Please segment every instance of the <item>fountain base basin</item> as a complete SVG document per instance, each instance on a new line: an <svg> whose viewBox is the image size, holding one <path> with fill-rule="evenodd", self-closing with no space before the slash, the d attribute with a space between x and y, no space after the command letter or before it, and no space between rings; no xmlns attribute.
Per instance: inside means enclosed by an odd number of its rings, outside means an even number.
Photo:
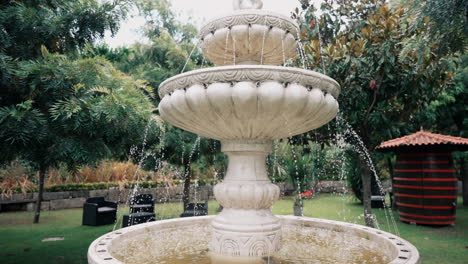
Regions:
<svg viewBox="0 0 468 264"><path fill-rule="evenodd" d="M359 225L335 221L304 217L278 216L282 224L283 243L281 250L273 256L267 257L245 258L228 258L212 255L208 250L212 234L211 224L214 216L205 216L158 221L129 227L103 235L92 243L88 251L88 264L139 264L144 263L153 264L177 264L181 263L190 264L238 264L242 263L257 264L268 263L272 264L309 263L369 263L414 264L419 263L420 259L418 250L406 240L389 233Z"/></svg>

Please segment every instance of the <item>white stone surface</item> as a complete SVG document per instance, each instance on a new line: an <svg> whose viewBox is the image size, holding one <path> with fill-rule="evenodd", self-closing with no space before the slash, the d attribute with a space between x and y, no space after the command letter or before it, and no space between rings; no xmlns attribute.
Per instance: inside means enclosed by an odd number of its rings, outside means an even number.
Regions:
<svg viewBox="0 0 468 264"><path fill-rule="evenodd" d="M206 58L217 65L234 65L245 64L272 65L281 65L291 58L297 57L297 42L299 29L296 23L288 17L261 10L250 9L248 10L240 10L230 14L214 19L205 25L200 31L199 36L201 40L201 47Z"/></svg>
<svg viewBox="0 0 468 264"><path fill-rule="evenodd" d="M277 216L283 225L303 227L314 227L326 230L332 230L338 232L346 232L350 237L364 238L378 245L380 250L392 260L388 264L416 264L420 263L420 258L418 250L412 244L405 240L390 233L375 229L359 225L335 221L305 217L283 216ZM95 240L90 246L88 250L88 264L123 264L110 253L121 244L139 237L143 234L154 233L159 230L184 229L190 229L191 226L200 224L209 225L213 220L214 216L206 216L202 217L197 217L173 219L142 224L118 230L104 235ZM183 245L183 239L179 239L182 247L191 245Z"/></svg>
<svg viewBox="0 0 468 264"><path fill-rule="evenodd" d="M271 183L267 175L265 160L271 149L272 142L264 141L257 142L253 141L227 141L222 143L222 151L229 156L229 164L225 178L223 182L215 186L214 191L215 197L224 208L222 212L214 218L212 223L213 233L210 248L213 253L225 256L266 256L280 249L281 235L281 224L279 219L271 213L271 208L279 196L279 187Z"/></svg>
<svg viewBox="0 0 468 264"><path fill-rule="evenodd" d="M160 113L162 118L172 124L183 129L203 136L220 140L242 140L246 139L261 140L270 140L290 137L319 127L331 121L336 115L338 111L338 104L334 97L316 88L310 90L299 84L290 84L285 87L280 83L272 81L260 83L248 82L240 82L233 85L229 83L213 83L206 87L196 84L184 90L177 90L170 95L164 96L159 106Z"/></svg>
<svg viewBox="0 0 468 264"><path fill-rule="evenodd" d="M276 81L283 84L287 84L296 83L308 88L308 89L315 88L319 89L326 93L330 93L333 97L337 99L341 90L339 84L331 78L323 74L308 70L298 68L274 66L248 65L240 65L236 66L224 66L201 69L192 71L177 75L168 79L161 84L158 90L161 99L166 95L170 94L179 89L186 89L194 84L207 85L215 83L259 82L272 81Z"/></svg>

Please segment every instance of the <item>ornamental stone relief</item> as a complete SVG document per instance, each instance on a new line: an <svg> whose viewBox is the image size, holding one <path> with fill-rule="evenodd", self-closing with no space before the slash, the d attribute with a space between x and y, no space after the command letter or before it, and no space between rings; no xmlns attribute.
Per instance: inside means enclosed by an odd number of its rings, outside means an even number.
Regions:
<svg viewBox="0 0 468 264"><path fill-rule="evenodd" d="M244 233L240 235L235 235L228 232L220 232L214 231L211 242L215 253L226 256L266 256L271 255L272 251L276 251L280 249L281 232L257 233Z"/></svg>
<svg viewBox="0 0 468 264"><path fill-rule="evenodd" d="M293 21L287 17L282 15L274 14L261 10L240 10L233 14L219 18L211 21L200 29L199 36L201 40L210 34L214 34L217 30L229 28L238 25L263 25L269 27L276 27L288 32L293 35L296 40L298 37L298 25Z"/></svg>
<svg viewBox="0 0 468 264"><path fill-rule="evenodd" d="M333 95L336 99L340 91L340 87L338 83L332 79L320 73L294 68L289 68L274 66L225 66L206 69L197 70L178 75L167 80L160 85L159 94L161 98L170 93L178 89L185 89L195 84L199 84L206 85L214 83L251 81L252 82L277 81L283 83L297 83L303 86L314 88L316 87L321 89L325 92Z"/></svg>

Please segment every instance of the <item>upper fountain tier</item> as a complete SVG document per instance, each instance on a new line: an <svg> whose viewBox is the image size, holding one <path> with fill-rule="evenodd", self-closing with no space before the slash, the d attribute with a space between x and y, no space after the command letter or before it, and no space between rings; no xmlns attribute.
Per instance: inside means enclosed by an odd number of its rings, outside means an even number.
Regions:
<svg viewBox="0 0 468 264"><path fill-rule="evenodd" d="M220 140L238 140L242 139L269 140L284 138L300 134L319 127L332 120L338 112L338 104L336 100L340 91L340 87L336 81L322 74L302 69L276 66L246 65L216 67L197 70L175 76L162 83L159 88L159 94L162 99L159 105L160 114L163 119L180 128L203 136Z"/></svg>
<svg viewBox="0 0 468 264"><path fill-rule="evenodd" d="M230 14L219 17L208 22L200 31L201 47L206 58L217 65L237 65L241 64L264 65L280 65L285 63L288 59L296 57L297 42L299 29L296 23L289 18L285 16L261 10L262 2L258 0L241 0L239 1L234 1L234 12Z"/></svg>

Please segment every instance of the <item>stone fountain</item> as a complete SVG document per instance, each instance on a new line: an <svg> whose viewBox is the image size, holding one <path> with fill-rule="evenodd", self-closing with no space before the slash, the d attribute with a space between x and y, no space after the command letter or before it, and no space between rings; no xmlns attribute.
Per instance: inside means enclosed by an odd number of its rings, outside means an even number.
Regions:
<svg viewBox="0 0 468 264"><path fill-rule="evenodd" d="M377 251L382 254L381 261L395 263L416 263L420 260L416 248L406 241L391 234L358 225L303 217L274 216L270 210L279 196L279 188L270 182L266 170L265 159L272 149L272 141L300 134L322 126L332 120L338 113L337 99L341 88L336 81L320 73L302 69L279 66L297 55L298 26L288 17L261 10L263 5L261 0L234 0L234 13L214 19L200 30L201 46L206 58L219 66L192 71L175 76L162 83L159 88L159 94L162 100L159 106L161 117L170 124L202 136L219 140L222 144L222 151L230 158L225 180L214 187L215 198L224 208L220 215L214 216L160 221L126 228L107 234L93 242L88 253L89 263L261 263L267 263L277 255L289 255L294 251L300 251L296 255L307 255L311 253L290 246L297 240L293 234L302 235L313 229L309 241L327 232L330 239L340 237L335 244L340 245L340 240L349 240L352 247L360 243L368 245L370 251ZM176 254L179 248L190 252L190 260L197 259L196 255L205 254L211 262L196 261L192 262L163 261L166 255ZM154 260L141 260L135 255L148 253L152 252ZM146 244L147 249L139 249L140 245ZM306 259L304 263L319 263ZM290 263L277 260L271 263Z"/></svg>

